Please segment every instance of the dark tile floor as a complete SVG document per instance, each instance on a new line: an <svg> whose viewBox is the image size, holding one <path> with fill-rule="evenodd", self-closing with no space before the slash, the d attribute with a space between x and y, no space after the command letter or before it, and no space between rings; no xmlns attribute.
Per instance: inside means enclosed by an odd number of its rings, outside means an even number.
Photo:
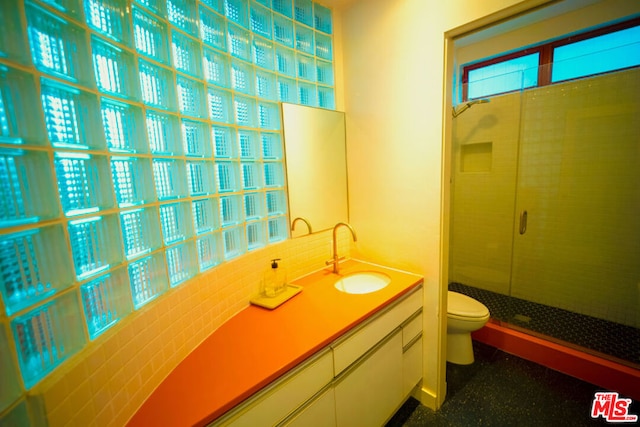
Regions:
<svg viewBox="0 0 640 427"><path fill-rule="evenodd" d="M451 283L448 289L471 296L487 306L493 318L523 329L582 348L582 349L604 357L610 356L613 360L640 369L640 329L533 302L457 283Z"/></svg>
<svg viewBox="0 0 640 427"><path fill-rule="evenodd" d="M421 405L413 398L409 399L388 423L386 427L411 426L466 427L554 426L571 427L610 425L601 418L592 419L590 414L594 393L601 390L596 386L511 355L489 346L474 341L475 362L471 365L459 365L447 364L447 397L441 408L435 412ZM633 401L628 413L640 415L640 402Z"/></svg>

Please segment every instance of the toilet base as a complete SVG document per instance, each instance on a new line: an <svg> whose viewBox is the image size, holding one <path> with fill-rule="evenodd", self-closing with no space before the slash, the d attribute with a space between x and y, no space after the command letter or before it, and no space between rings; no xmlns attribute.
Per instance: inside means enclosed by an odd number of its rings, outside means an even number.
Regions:
<svg viewBox="0 0 640 427"><path fill-rule="evenodd" d="M449 333L447 336L447 362L462 365L468 365L474 363L474 356L470 331L465 333Z"/></svg>

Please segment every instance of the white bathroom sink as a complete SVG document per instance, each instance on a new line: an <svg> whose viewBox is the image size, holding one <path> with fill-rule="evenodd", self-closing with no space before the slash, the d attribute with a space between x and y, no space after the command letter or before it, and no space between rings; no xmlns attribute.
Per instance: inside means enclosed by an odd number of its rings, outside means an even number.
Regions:
<svg viewBox="0 0 640 427"><path fill-rule="evenodd" d="M387 286L391 280L386 274L378 272L360 272L347 275L339 279L334 285L335 288L342 292L350 294L365 294L377 291Z"/></svg>

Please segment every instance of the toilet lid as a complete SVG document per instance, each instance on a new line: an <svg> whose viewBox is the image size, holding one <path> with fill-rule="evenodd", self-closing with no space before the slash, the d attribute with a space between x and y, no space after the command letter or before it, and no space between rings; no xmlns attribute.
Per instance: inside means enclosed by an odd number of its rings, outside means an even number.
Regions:
<svg viewBox="0 0 640 427"><path fill-rule="evenodd" d="M448 291L448 301L447 305L448 313L459 316L478 318L489 316L489 310L484 304L466 295L451 291Z"/></svg>

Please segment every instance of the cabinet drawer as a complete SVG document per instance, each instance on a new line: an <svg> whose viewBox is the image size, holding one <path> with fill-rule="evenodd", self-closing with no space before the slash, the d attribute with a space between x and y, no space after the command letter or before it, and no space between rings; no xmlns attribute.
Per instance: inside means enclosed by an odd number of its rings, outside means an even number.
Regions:
<svg viewBox="0 0 640 427"><path fill-rule="evenodd" d="M241 405L231 413L220 420L213 423L214 426L242 426L253 427L257 425L275 425L311 398L333 380L333 364L331 350L327 349L299 367L290 372L284 377L257 394L247 402Z"/></svg>
<svg viewBox="0 0 640 427"><path fill-rule="evenodd" d="M403 396L407 396L409 394L422 378L422 366L423 356L422 337L417 338L410 346L404 349L403 356Z"/></svg>
<svg viewBox="0 0 640 427"><path fill-rule="evenodd" d="M336 425L334 388L330 385L326 390L319 395L315 397L302 408L294 413L291 417L287 418L280 426L293 427L333 427Z"/></svg>
<svg viewBox="0 0 640 427"><path fill-rule="evenodd" d="M419 286L416 290L391 306L373 319L369 321L363 326L332 344L334 363L334 375L337 376L360 357L389 334L406 320L414 313L421 308L423 303L422 290L422 286Z"/></svg>
<svg viewBox="0 0 640 427"><path fill-rule="evenodd" d="M402 325L403 339L403 347L405 347L417 336L421 334L422 330L422 310L409 319Z"/></svg>

